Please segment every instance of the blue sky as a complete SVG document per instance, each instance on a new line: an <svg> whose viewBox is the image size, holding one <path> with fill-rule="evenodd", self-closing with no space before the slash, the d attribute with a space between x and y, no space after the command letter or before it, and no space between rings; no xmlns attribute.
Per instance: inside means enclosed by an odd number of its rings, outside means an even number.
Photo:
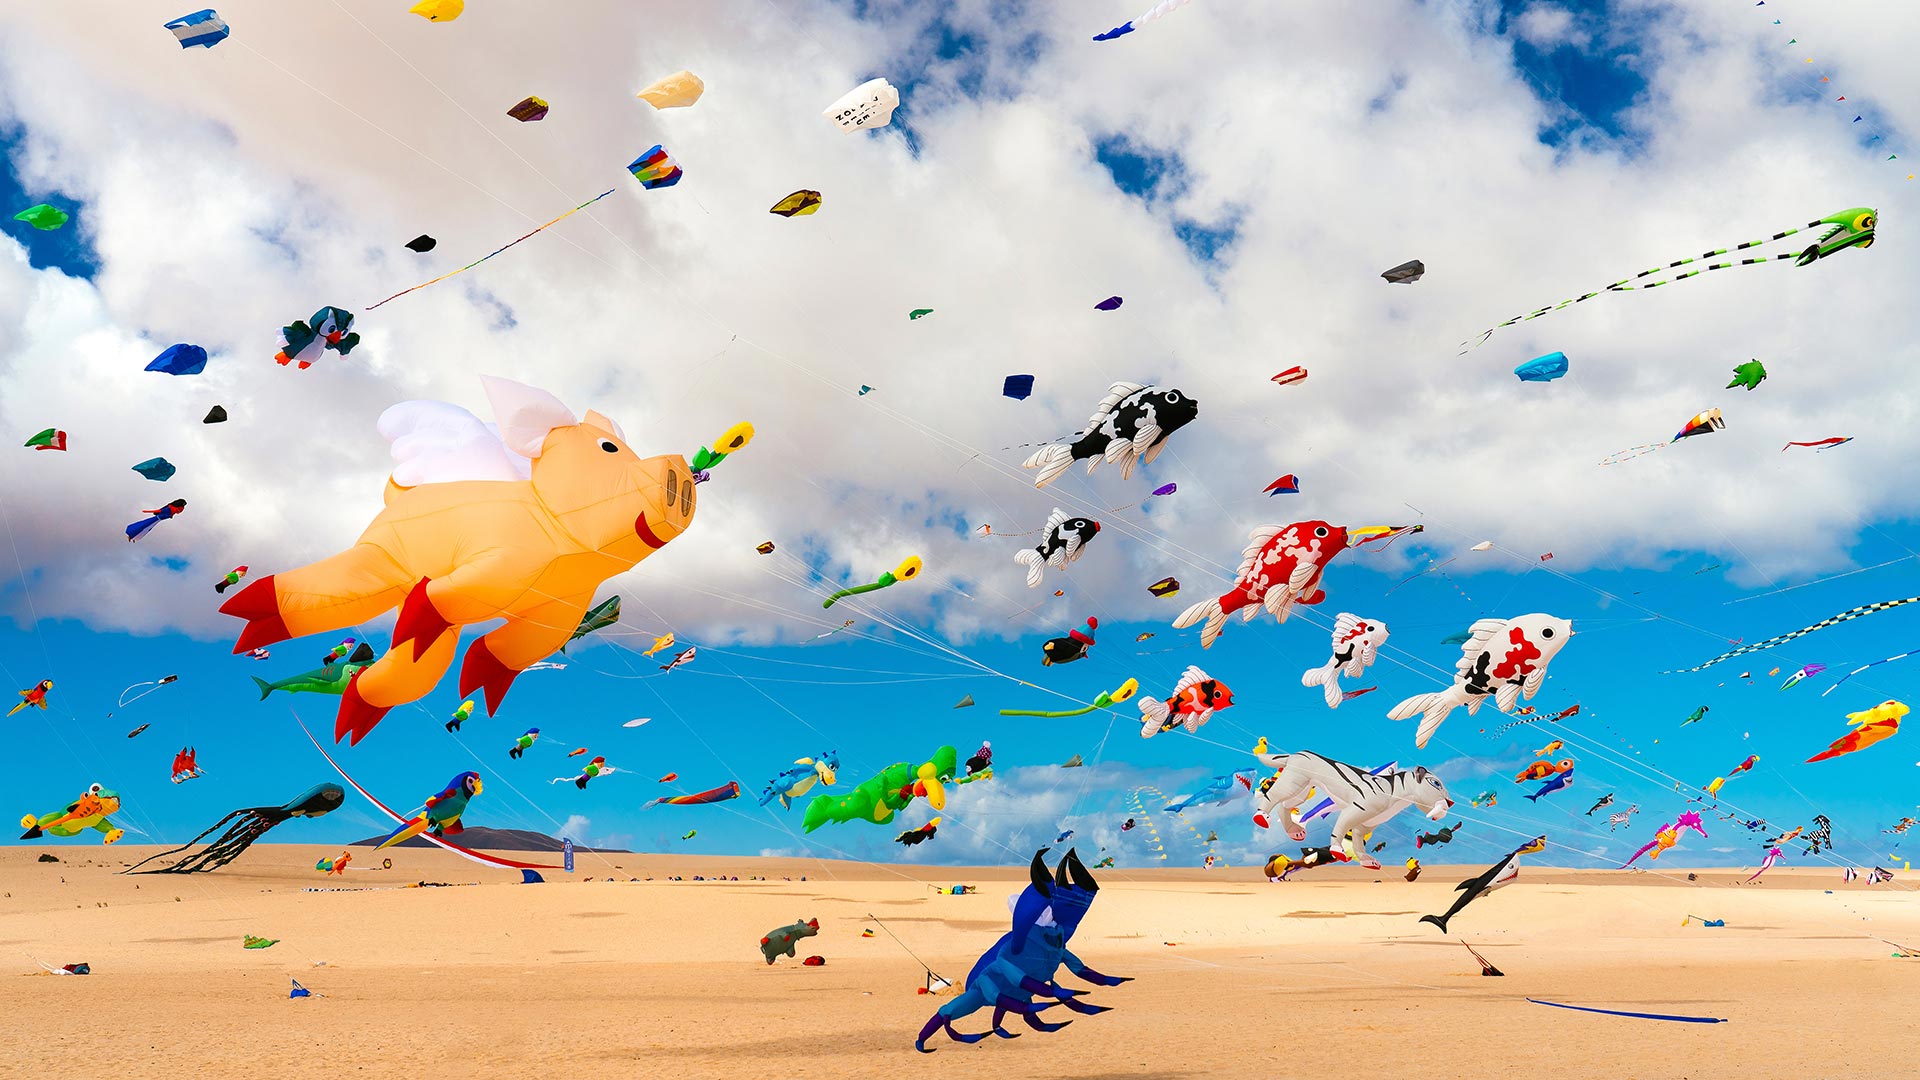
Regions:
<svg viewBox="0 0 1920 1080"><path fill-rule="evenodd" d="M1465 28L1442 5L1405 5L1405 20L1366 47L1340 45L1280 69L1225 49L1242 33L1292 41L1295 14L1243 26L1197 3L1119 42L1084 40L1107 15L963 3L811 7L747 40L695 16L654 30L638 55L577 64L565 48L478 80L468 42L403 19L367 16L379 41L358 28L236 8L236 38L214 53L153 50L143 34L47 48L168 80L66 85L24 53L0 53L0 85L45 85L62 111L0 113L6 207L50 200L76 215L50 235L9 224L39 299L0 309L0 415L19 438L54 421L77 433L66 460L21 449L7 481L0 668L10 687L56 680L52 711L10 718L22 813L61 805L94 780L122 792L132 841L183 841L235 807L279 802L332 777L294 718L325 739L334 699L277 695L262 703L248 677L280 678L312 667L345 632L276 645L267 661L227 655L237 623L214 615L212 584L237 561L258 575L344 547L378 505L380 408L409 396L473 405L475 371L553 381L581 409L612 397L652 447L687 450L734 418L752 416L763 433L704 490L696 531L638 572L601 589L625 597L625 618L451 734L452 680L336 756L357 779L398 808L477 767L488 784L468 823L571 835L580 841L676 852L768 852L942 864L1017 860L1067 827L1122 866L1161 865L1143 830L1120 834L1136 803L1157 817L1168 861L1193 864L1210 848L1237 865L1296 845L1255 834L1246 803L1159 814L1158 801L1252 764L1255 737L1369 766L1392 759L1437 770L1459 802L1460 837L1441 861L1479 862L1545 831L1563 865L1612 865L1686 805L1674 782L1700 786L1753 753L1721 804L1784 826L1835 820L1837 864L1887 865L1895 839L1879 831L1912 810L1913 753L1898 739L1849 758L1802 764L1844 730L1844 713L1907 694L1915 668L1878 667L1823 699L1834 675L1915 645L1920 604L1690 675L1656 675L1866 602L1920 593L1920 507L1878 477L1911 461L1910 424L1859 422L1866 394L1887 416L1907 416L1906 340L1886 319L1832 321L1829 288L1867 311L1902 303L1903 272L1868 263L1888 251L1753 285L1611 298L1460 360L1453 343L1479 320L1727 239L1879 195L1879 156L1739 28L1686 26L1653 5L1505 3ZM631 197L365 320L361 353L287 381L268 356L275 327L321 303L392 291L472 258L424 261L393 247L421 230L475 256L576 202L605 179L602 158L665 139L690 170L674 193ZM1488 736L1504 719L1454 714L1425 752L1383 717L1400 698L1440 687L1459 649L1440 640L1482 617L1543 611L1575 620L1575 636L1534 704L1578 720ZM1283 625L1235 623L1211 651L1166 623L1222 587L1253 524L1309 519L1426 525L1388 550L1349 551L1327 575L1328 602ZM762 785L796 757L836 751L843 785L941 746L992 742L999 776L957 791L936 840L909 850L889 842L930 814L799 833L800 811L757 806ZM1072 429L1111 379L1163 377L1205 401L1201 421L1142 477L1108 468L1035 495L1016 466L1034 440ZM1162 696L1192 662L1233 687L1237 703L1196 736L1138 737L1138 711L1031 722L999 708L1064 708L1132 677ZM1328 653L1327 626L1340 611L1383 619L1394 629L1371 693L1330 714L1298 677ZM1024 590L1008 539L972 535L1035 529L1054 503L1091 511L1110 526L1070 573ZM1785 124L1840 178L1787 166L1675 223L1646 196L1776 154ZM813 102L881 72L906 103L889 130L845 140L817 123ZM314 73L318 88L270 76L275 35L340 35L358 77ZM638 75L693 64L714 96L680 115L633 114ZM202 380L120 380L172 339L230 343ZM1734 424L1609 473L1600 453L1660 437L1694 410L1723 405ZM1575 785L1535 806L1511 778L1550 738L1578 761ZM1709 818L1709 841L1688 841L1685 863L1751 865L1761 835ZM281 842L339 843L386 830L368 806L280 830ZM924 551L924 579L820 612L818 600ZM186 492L192 511L131 550L117 538L136 511ZM341 124L332 153L282 157L274 133L322 116ZM1562 383L1514 389L1511 364L1556 347L1576 357ZM540 127L507 126L491 100L538 88L559 104ZM826 208L766 231L764 205L798 185L827 192ZM1039 665L1041 641L1102 620L1090 659ZM128 476L118 458L167 450L184 474L164 488ZM648 799L738 781L748 796L721 806L654 808ZM673 628L700 659L669 674L637 654ZM1720 389L1733 362L1764 354L1772 383L1751 395ZM582 790L548 781L571 774L583 746L620 770ZM1600 794L1644 812L1621 834L1582 814ZM1417 255L1430 279L1410 289L1381 286L1378 270ZM194 745L207 775L179 786L166 776L174 751ZM1184 107L1198 65L1227 85L1204 110ZM1864 435L1837 450L1777 453L1782 438ZM1006 370L1039 373L1028 402L994 397ZM1405 859L1423 819L1389 825L1385 860ZM1304 494L1268 500L1259 487L1283 471L1304 477ZM122 708L121 688L178 673L180 680ZM1266 376L1305 362L1313 379L1275 391ZM129 123L160 142L120 147L103 134ZM1782 692L1785 674L1808 662L1834 670ZM523 761L505 749L529 725L544 739ZM201 430L197 417L220 399L236 420ZM1178 600L1152 600L1146 583L1174 575ZM1172 480L1175 497L1138 508L1145 490ZM264 77L257 102L222 89ZM1736 131L1721 159L1692 149Z"/></svg>
<svg viewBox="0 0 1920 1080"><path fill-rule="evenodd" d="M1518 831L1621 857L1632 848L1581 814L1606 790L1663 821L1684 807L1671 781L1701 785L1753 752L1762 764L1724 789L1725 807L1793 826L1822 811L1835 820L1843 861L1883 863L1895 840L1877 833L1908 809L1887 782L1914 767L1900 740L1824 764L1801 763L1845 729L1842 714L1899 694L1913 675L1897 665L1877 668L1823 699L1831 674L1782 693L1777 687L1801 663L1824 662L1837 673L1911 645L1912 609L1896 610L1689 676L1651 673L1709 659L1736 637L1757 640L1866 602L1913 593L1920 529L1889 523L1853 552L1859 565L1898 564L1776 595L1730 587L1713 554L1675 550L1667 572L1584 573L1565 580L1543 567L1429 574L1386 595L1402 578L1370 571L1365 551L1343 554L1329 574L1329 609L1352 607L1393 627L1390 654L1358 684L1381 687L1330 715L1297 674L1325 657L1325 632L1302 623L1234 625L1208 653L1162 623L1102 622L1091 657L1073 665L1041 668L1036 640L966 645L963 664L882 629L871 641L841 635L808 647L756 648L703 641L695 663L666 675L638 653L647 636L627 629L567 660L567 670L525 674L496 718L472 718L456 738L440 727L459 700L445 686L414 710L398 709L360 746L337 753L355 777L394 804L419 800L457 770L480 768L489 785L472 822L553 832L578 815L589 838L654 850L903 857L886 842L929 814L916 807L897 826L835 825L801 837L797 817L744 799L723 806L634 809L654 795L739 781L751 794L794 758L837 749L844 784L948 742L967 755L985 738L1012 773L1022 792L1075 795L1058 820L969 817L970 787L955 799L946 821L1007 854L1050 840L1055 825L1092 835L1117 828L1135 786L1191 791L1208 776L1253 765L1240 751L1260 735L1370 766L1392 759L1436 767L1462 801L1489 789L1502 797L1497 811L1460 809L1469 826L1446 856L1466 861L1503 850ZM94 633L75 623L44 622L31 634L9 628L0 639L7 677L23 685L43 675L56 679L54 712L14 719L22 798L52 806L94 778L120 789L141 840L183 839L236 806L278 802L333 776L294 724L294 714L325 737L333 698L276 696L262 704L246 676L277 678L315 665L332 640L285 642L264 662L225 656L221 642ZM1506 718L1455 714L1425 753L1412 750L1408 728L1381 718L1387 704L1436 685L1458 650L1439 639L1486 613L1544 610L1574 619L1577 632L1535 706L1548 713L1579 702L1578 722L1522 728L1506 738L1481 733ZM1131 676L1163 694L1183 663L1196 661L1235 689L1238 704L1193 738L1176 734L1140 741L1135 713L1036 722L995 716L997 708L1065 708ZM1578 764L1575 787L1530 807L1510 776L1551 738L1565 738ZM290 823L275 839L325 844L376 832L368 808L352 805L327 821ZM1758 836L1709 819L1712 842L1687 852L1691 863L1750 863L1759 853ZM581 790L547 781L573 772L565 753L582 744L623 771ZM1243 802L1197 819L1222 835L1222 852L1258 847ZM173 750L196 745L207 777L175 787L165 780ZM1106 845L1122 865L1156 865L1136 832ZM121 687L172 673L181 680L116 711ZM1411 813L1382 831L1399 857L1424 820ZM544 738L523 761L504 753L525 726L541 726ZM1096 598L1046 599L1064 633L1075 601L1098 610ZM796 589L769 589L763 601L802 610L809 602ZM1110 769L1055 770L1073 754ZM1679 722L1703 703L1709 718L1682 731ZM914 850L914 860L939 861L939 842ZM1174 844L1168 853L1192 861L1200 849ZM1603 865L1560 850L1556 862Z"/></svg>

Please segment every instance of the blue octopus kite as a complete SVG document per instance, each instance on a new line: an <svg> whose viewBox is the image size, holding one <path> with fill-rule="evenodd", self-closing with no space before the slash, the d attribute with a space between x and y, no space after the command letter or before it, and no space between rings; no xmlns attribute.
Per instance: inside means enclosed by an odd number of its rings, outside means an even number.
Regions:
<svg viewBox="0 0 1920 1080"><path fill-rule="evenodd" d="M1000 1026L1007 1012L1020 1013L1029 1027L1045 1032L1057 1031L1071 1020L1055 1024L1042 1021L1036 1014L1059 1003L1087 1016L1109 1010L1077 1000L1080 991L1060 987L1053 981L1061 964L1077 978L1102 986L1113 986L1132 980L1105 975L1090 968L1066 948L1097 894L1098 884L1071 848L1050 879L1043 858L1048 848L1035 853L1030 869L1032 882L1012 903L1012 928L975 962L965 981L966 991L941 1007L916 1037L916 1050L931 1054L924 1042L942 1027L957 1042L975 1043L989 1033L967 1034L954 1030L952 1022L991 1005L995 1010L991 1032L1004 1038L1018 1037ZM1036 1005L1035 997L1054 999Z"/></svg>

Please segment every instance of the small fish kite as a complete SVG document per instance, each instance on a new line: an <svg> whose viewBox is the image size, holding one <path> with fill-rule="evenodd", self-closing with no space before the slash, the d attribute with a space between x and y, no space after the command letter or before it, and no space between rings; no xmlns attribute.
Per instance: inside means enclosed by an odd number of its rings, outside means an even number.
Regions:
<svg viewBox="0 0 1920 1080"><path fill-rule="evenodd" d="M1341 674L1356 679L1376 660L1379 650L1389 637L1389 629L1383 621L1364 618L1347 612L1337 614L1332 633L1331 657L1324 665L1303 672L1301 682L1304 687L1322 687L1324 700L1329 708L1335 708L1348 697L1339 686Z"/></svg>
<svg viewBox="0 0 1920 1080"><path fill-rule="evenodd" d="M586 611L568 639L568 644L596 631L617 624L621 613L621 597L616 595ZM562 652L567 647L563 643Z"/></svg>
<svg viewBox="0 0 1920 1080"><path fill-rule="evenodd" d="M1037 470L1035 488L1046 487L1076 461L1087 461L1089 474L1103 461L1120 465L1122 479L1129 478L1136 465L1153 463L1173 433L1197 419L1199 403L1179 390L1127 382L1115 382L1097 406L1084 429L1064 441L1043 446L1022 463L1024 468Z"/></svg>
<svg viewBox="0 0 1920 1080"><path fill-rule="evenodd" d="M659 669L663 672L668 672L695 659L697 654L697 647L690 646L677 654L666 664L660 665Z"/></svg>
<svg viewBox="0 0 1920 1080"><path fill-rule="evenodd" d="M1270 497L1279 494L1298 494L1300 490L1298 477L1294 474L1285 474L1274 480L1262 490Z"/></svg>
<svg viewBox="0 0 1920 1080"><path fill-rule="evenodd" d="M1070 517L1065 510L1055 507L1048 517L1042 531L1043 540L1038 545L1018 551L1013 555L1016 562L1025 568L1027 586L1031 588L1040 585L1046 567L1064 571L1084 554L1086 545L1101 532L1100 522L1084 517Z"/></svg>
<svg viewBox="0 0 1920 1080"><path fill-rule="evenodd" d="M862 594L889 587L903 581L911 580L921 573L923 566L921 558L916 555L903 560L893 571L883 573L872 583L851 587L834 592L822 605L823 609L832 607L834 603L849 596Z"/></svg>
<svg viewBox="0 0 1920 1080"><path fill-rule="evenodd" d="M1107 298L1099 302L1094 306L1096 310L1110 312L1119 309L1124 303L1122 296L1115 295Z"/></svg>
<svg viewBox="0 0 1920 1080"><path fill-rule="evenodd" d="M1196 666L1189 665L1177 681L1172 694L1164 700L1150 697L1141 701L1139 707L1142 716L1141 737L1146 739L1182 726L1190 734L1196 733L1219 711L1235 705L1231 689Z"/></svg>
<svg viewBox="0 0 1920 1080"><path fill-rule="evenodd" d="M1300 366L1293 366L1271 377L1271 382L1282 386L1289 385L1305 381L1310 376L1307 368Z"/></svg>
<svg viewBox="0 0 1920 1080"><path fill-rule="evenodd" d="M934 309L929 308L911 309L909 316L910 321L916 321L923 317L934 313Z"/></svg>

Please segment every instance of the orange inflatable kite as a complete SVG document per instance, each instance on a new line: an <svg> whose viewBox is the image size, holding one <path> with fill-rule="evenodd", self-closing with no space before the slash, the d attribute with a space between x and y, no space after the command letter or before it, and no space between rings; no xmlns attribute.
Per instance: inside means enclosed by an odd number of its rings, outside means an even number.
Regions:
<svg viewBox="0 0 1920 1080"><path fill-rule="evenodd" d="M353 676L341 698L334 735L357 743L394 707L428 694L451 663L462 626L502 617L507 621L469 646L458 681L462 696L484 687L489 715L494 713L517 675L566 644L602 582L631 568L686 531L695 513L695 485L710 467L751 440L752 426L742 423L725 433L717 451L702 449L692 468L679 454L640 458L614 422L593 411L578 420L558 399L543 391L503 379L483 378L498 429L458 406L428 401L403 402L388 409L378 420L396 463L385 491L385 507L351 549L307 566L262 578L222 605L221 612L249 620L233 650L238 654L293 637L340 630L399 608L390 652Z"/></svg>

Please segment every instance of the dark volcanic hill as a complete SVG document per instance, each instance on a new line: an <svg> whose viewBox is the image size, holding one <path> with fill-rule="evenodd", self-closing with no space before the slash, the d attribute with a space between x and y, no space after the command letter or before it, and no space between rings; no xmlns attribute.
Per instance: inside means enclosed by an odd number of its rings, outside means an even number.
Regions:
<svg viewBox="0 0 1920 1080"><path fill-rule="evenodd" d="M562 841L554 837L526 830L471 827L449 839L464 847L486 851L541 852L561 852ZM424 837L415 837L394 846L405 848L424 848L434 846ZM632 853L626 849L600 849L576 845L576 852ZM373 837L353 842L348 846L371 847L380 843L383 837Z"/></svg>

